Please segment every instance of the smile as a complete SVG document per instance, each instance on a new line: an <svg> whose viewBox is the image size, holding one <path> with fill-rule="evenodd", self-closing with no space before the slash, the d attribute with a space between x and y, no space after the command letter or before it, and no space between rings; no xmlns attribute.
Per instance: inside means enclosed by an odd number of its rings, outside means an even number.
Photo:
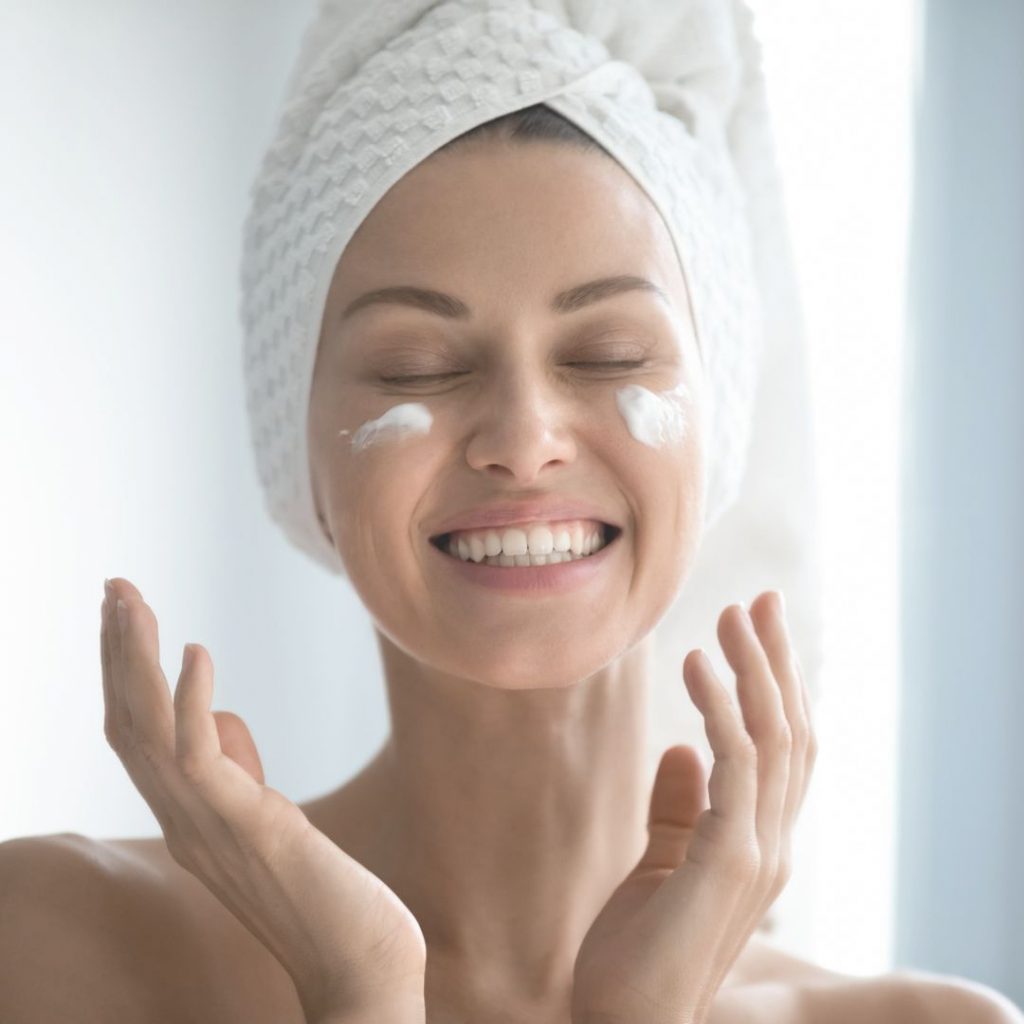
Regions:
<svg viewBox="0 0 1024 1024"><path fill-rule="evenodd" d="M431 539L431 543L441 551L463 561L502 567L528 567L577 561L595 554L621 533L621 529L609 524L595 522L586 524L570 523L563 528L560 524L549 529L542 527L529 535L525 529L501 529L455 534L443 534Z"/></svg>
<svg viewBox="0 0 1024 1024"><path fill-rule="evenodd" d="M463 579L488 587L506 590L527 590L556 592L582 585L592 580L620 546L617 542L622 532L621 528L601 523L593 538L584 538L582 544L574 543L565 551L554 550L547 553L500 554L474 559L465 541L461 550L450 534L443 534L430 540L430 545L444 559L444 563ZM512 537L514 551L517 538ZM475 554L481 554L478 547Z"/></svg>

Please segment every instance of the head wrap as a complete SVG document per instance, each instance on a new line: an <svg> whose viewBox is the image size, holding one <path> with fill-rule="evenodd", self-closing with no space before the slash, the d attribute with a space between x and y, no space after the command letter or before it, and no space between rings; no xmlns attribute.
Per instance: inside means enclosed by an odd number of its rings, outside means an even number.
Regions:
<svg viewBox="0 0 1024 1024"><path fill-rule="evenodd" d="M743 0L405 0L368 4L360 0L324 0L303 42L277 133L254 183L244 242L242 307L246 396L256 463L270 514L296 546L334 573L345 571L315 512L307 447L307 417L313 367L327 291L340 254L366 215L397 180L445 143L485 121L542 102L582 128L613 156L647 193L669 230L687 283L710 403L705 531L699 554L675 603L655 630L649 770L666 745L686 741L709 753L701 720L685 696L680 664L690 647L704 646L724 682L732 678L715 640L715 624L725 605L773 587L783 590L806 682L816 696L820 633L816 571L811 433L800 316L757 44Z"/></svg>
<svg viewBox="0 0 1024 1024"><path fill-rule="evenodd" d="M350 4L326 3L307 38L280 126L257 181L245 238L243 281L247 397L260 476L271 514L296 545L337 573L344 569L314 511L308 461L306 415L317 344L328 287L342 251L373 206L406 172L454 137L485 121L542 101L595 138L644 187L669 229L689 288L704 372L710 383L709 475L705 519L711 523L735 497L749 436L750 410L760 351L757 302L743 194L730 156L726 126L741 83L740 64L715 53L736 44L726 4L707 4L717 15L677 26L661 22L658 33L700 30L706 58L718 58L700 71L709 81L699 90L687 90L686 78L659 48L646 56L663 61L666 73L648 79L634 64L613 55L599 36L618 28L636 28L626 5L535 3L528 0L409 1L361 7L353 18ZM635 30L618 45L638 45Z"/></svg>

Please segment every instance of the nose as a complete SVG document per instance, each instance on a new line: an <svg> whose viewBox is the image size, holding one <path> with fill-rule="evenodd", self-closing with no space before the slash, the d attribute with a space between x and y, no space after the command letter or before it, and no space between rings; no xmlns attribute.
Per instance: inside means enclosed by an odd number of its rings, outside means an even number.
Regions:
<svg viewBox="0 0 1024 1024"><path fill-rule="evenodd" d="M469 464L473 469L499 476L504 476L524 485L532 483L550 465L569 465L576 457L576 445L570 429L572 402L526 370L519 372L507 372L480 396L480 410L472 427L466 455Z"/></svg>

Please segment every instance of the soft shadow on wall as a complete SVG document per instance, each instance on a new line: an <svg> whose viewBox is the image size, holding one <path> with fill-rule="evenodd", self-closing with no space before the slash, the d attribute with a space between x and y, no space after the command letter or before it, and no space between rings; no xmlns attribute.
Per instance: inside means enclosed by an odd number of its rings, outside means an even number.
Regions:
<svg viewBox="0 0 1024 1024"><path fill-rule="evenodd" d="M968 7L953 0L929 0L922 4L917 74L910 336L906 365L906 432L904 442L904 627L897 923L897 963L985 982L1024 1007L1024 762L1024 688L1022 684L1024 579L1024 321L1024 6L1016 0L996 0Z"/></svg>

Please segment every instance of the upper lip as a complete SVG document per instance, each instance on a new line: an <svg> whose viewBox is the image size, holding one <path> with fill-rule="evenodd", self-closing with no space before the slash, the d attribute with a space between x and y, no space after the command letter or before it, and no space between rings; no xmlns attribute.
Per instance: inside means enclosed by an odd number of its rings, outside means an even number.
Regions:
<svg viewBox="0 0 1024 1024"><path fill-rule="evenodd" d="M546 498L517 501L505 500L473 507L457 513L441 523L432 537L460 530L489 527L497 527L530 521L549 522L564 520L587 519L595 520L618 528L618 524L608 518L606 513L596 505L586 501L564 497L553 496Z"/></svg>

